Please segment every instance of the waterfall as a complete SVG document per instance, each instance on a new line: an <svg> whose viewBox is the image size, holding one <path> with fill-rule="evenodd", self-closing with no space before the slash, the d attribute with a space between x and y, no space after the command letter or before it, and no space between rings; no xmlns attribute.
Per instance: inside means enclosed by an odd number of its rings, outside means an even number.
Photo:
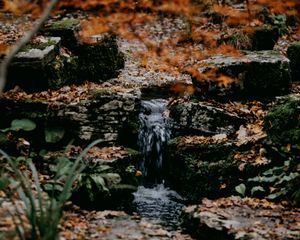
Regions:
<svg viewBox="0 0 300 240"><path fill-rule="evenodd" d="M140 165L140 168L143 173L144 177L151 181L157 182L161 182L162 178L161 173L162 173L163 165L164 152L167 142L170 137L170 129L167 111L166 107L167 105L167 101L162 99L151 99L153 100L142 101L141 106L141 112L139 115L141 126L138 138L138 144L143 158Z"/></svg>
<svg viewBox="0 0 300 240"><path fill-rule="evenodd" d="M143 173L144 183L143 181L144 186L140 186L134 194L134 199L133 203L135 211L141 216L160 224L171 230L176 229L179 216L184 205L182 204L183 200L179 194L165 186L163 172L165 148L170 137L171 133L170 126L170 122L168 118L167 101L162 99L153 99L151 100L146 100L141 102L141 111L139 115L141 126L138 138L138 144L142 155L142 159L139 168Z"/></svg>

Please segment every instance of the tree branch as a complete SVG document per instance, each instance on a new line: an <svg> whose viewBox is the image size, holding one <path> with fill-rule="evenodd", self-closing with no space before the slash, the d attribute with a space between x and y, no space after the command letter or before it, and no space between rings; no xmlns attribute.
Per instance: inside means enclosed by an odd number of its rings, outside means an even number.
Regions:
<svg viewBox="0 0 300 240"><path fill-rule="evenodd" d="M3 61L0 66L0 96L1 98L6 83L7 73L9 65L13 59L16 54L25 46L38 31L49 16L51 12L55 6L58 0L51 0L48 4L42 15L39 19L35 21L33 28L24 35L17 43L13 48L5 57Z"/></svg>

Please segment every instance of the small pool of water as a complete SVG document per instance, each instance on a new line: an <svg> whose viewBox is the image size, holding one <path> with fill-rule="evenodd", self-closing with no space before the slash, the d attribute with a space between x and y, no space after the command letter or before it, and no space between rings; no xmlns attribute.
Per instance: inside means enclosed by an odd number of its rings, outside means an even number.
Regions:
<svg viewBox="0 0 300 240"><path fill-rule="evenodd" d="M183 199L179 194L172 190L164 186L164 184L158 184L151 187L140 186L134 194L133 208L135 212L139 215L155 222L163 226L168 230L174 230L178 227L178 223L179 217L184 206Z"/></svg>

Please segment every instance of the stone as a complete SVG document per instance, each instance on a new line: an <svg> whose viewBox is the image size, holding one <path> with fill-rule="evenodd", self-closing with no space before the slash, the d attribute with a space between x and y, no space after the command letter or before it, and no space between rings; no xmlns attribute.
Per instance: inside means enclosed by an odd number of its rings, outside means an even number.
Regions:
<svg viewBox="0 0 300 240"><path fill-rule="evenodd" d="M48 88L49 84L47 75L48 71L48 66L55 58L58 54L61 40L59 37L39 37L34 43L30 43L17 54L14 59L8 70L8 81L6 89L10 89L16 85L18 85L24 89L30 91L36 91Z"/></svg>
<svg viewBox="0 0 300 240"><path fill-rule="evenodd" d="M92 98L86 101L67 104L69 103L32 100L20 100L16 101L2 98L0 102L0 111L3 116L0 121L0 126L4 128L8 126L13 119L20 119L25 118L30 119L38 125L38 131L34 133L33 141L35 146L47 145L44 140L44 126L49 124L52 126L59 126L63 127L66 133L64 139L55 146L59 148L73 139L78 143L89 143L97 139L101 139L104 144L114 144L121 138L120 135L124 128L127 129L130 122L132 122L132 116L137 116L139 109L140 93L134 90L130 93L122 94L124 93L108 90L105 95L98 99ZM119 103L126 102L127 96L131 99L135 99L135 101L131 101L133 106L129 110ZM106 104L113 101L117 102L118 108L116 109L114 104L110 105L111 109ZM100 110L105 105L105 112ZM109 117L99 118L100 115ZM117 111L118 114L112 115Z"/></svg>
<svg viewBox="0 0 300 240"><path fill-rule="evenodd" d="M260 98L270 98L279 95L283 95L288 92L291 82L291 73L288 59L277 51L257 51L253 52L245 51L243 56L233 56L215 55L208 59L201 61L202 66L197 70L202 74L213 71L217 71L217 75L224 75L234 79L233 83L226 87L219 84L214 80L217 80L213 77L206 81L200 81L194 78L193 81L197 94L202 97L209 97L230 100L228 99L247 98L255 99Z"/></svg>
<svg viewBox="0 0 300 240"><path fill-rule="evenodd" d="M237 48L237 49L244 50L258 51L265 50L273 50L274 46L277 41L279 37L278 28L266 25L254 28L252 32L249 33L237 32L230 36L222 40L221 42L225 42L226 44L230 44Z"/></svg>
<svg viewBox="0 0 300 240"><path fill-rule="evenodd" d="M287 55L290 61L291 73L293 82L294 81L300 81L300 41L296 42L295 42L290 45L287 50Z"/></svg>
<svg viewBox="0 0 300 240"><path fill-rule="evenodd" d="M211 240L228 239L238 239L242 240L249 239L258 239L262 240L273 239L299 239L300 226L298 224L300 216L299 209L295 209L287 208L279 204L272 203L265 200L250 198L242 198L234 196L227 198L223 198L215 200L203 199L201 204L189 206L185 209L182 215L182 227L196 239L206 239L208 235Z"/></svg>
<svg viewBox="0 0 300 240"><path fill-rule="evenodd" d="M279 33L277 28L276 27L264 26L259 26L261 27L256 27L254 31L250 34L251 44L251 50L253 51L268 50L272 50L279 37Z"/></svg>
<svg viewBox="0 0 300 240"><path fill-rule="evenodd" d="M79 58L79 78L84 80L88 80L96 82L102 82L117 77L120 69L124 68L124 56L119 50L117 42L116 37L108 34L103 34L102 38L90 38L95 42L85 43L80 43L77 48L74 52Z"/></svg>
<svg viewBox="0 0 300 240"><path fill-rule="evenodd" d="M61 20L55 21L50 21L47 23L45 25L40 31L43 35L47 36L51 36L60 37L62 40L62 45L66 47L71 50L75 49L77 47L78 43L77 37L80 29L80 20L78 19L70 18L66 18Z"/></svg>
<svg viewBox="0 0 300 240"><path fill-rule="evenodd" d="M214 106L210 104L203 102L191 102L185 102L174 105L170 108L170 117L174 123L173 127L175 134L207 134L211 135L220 134L225 134L229 135L237 131L239 127L245 120L233 113L230 113L220 108Z"/></svg>
<svg viewBox="0 0 300 240"><path fill-rule="evenodd" d="M282 145L286 144L299 145L300 143L300 125L299 121L300 111L300 97L295 95L296 96L290 96L279 99L275 105L270 111L264 119L264 123L265 129L271 142L277 144Z"/></svg>
<svg viewBox="0 0 300 240"><path fill-rule="evenodd" d="M175 190L189 202L197 202L202 197L217 198L215 197L229 196L235 192L234 188L237 184L239 180L238 179L245 173L241 173L238 168L238 163L234 162L230 155L236 150L234 144L216 143L207 144L189 143L181 143L182 138L180 137L171 140L168 144L166 155L165 172L165 179L171 186L171 188ZM222 184L227 188L221 188Z"/></svg>

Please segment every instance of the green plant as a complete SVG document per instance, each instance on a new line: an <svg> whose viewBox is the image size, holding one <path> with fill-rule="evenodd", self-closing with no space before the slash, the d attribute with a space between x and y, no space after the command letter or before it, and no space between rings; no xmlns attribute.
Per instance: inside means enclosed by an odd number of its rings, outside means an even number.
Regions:
<svg viewBox="0 0 300 240"><path fill-rule="evenodd" d="M287 22L287 18L286 15L282 14L281 15L277 15L271 16L271 19L272 25L276 27L280 36L281 36L288 33L288 30L286 22Z"/></svg>
<svg viewBox="0 0 300 240"><path fill-rule="evenodd" d="M264 197L270 200L287 200L291 203L295 205L300 205L300 182L299 163L299 159L295 158L291 158L287 160L281 165L275 166L268 169L257 176L248 179L246 183L242 183L236 187L236 191L243 196L248 195L255 197Z"/></svg>
<svg viewBox="0 0 300 240"><path fill-rule="evenodd" d="M77 186L75 192L80 195L83 193L88 197L85 201L92 203L96 201L97 199L105 197L110 195L110 188L120 183L121 179L120 175L112 172L112 168L110 166L101 164L97 162L96 164L90 165L85 167L84 171L79 174Z"/></svg>
<svg viewBox="0 0 300 240"><path fill-rule="evenodd" d="M25 228L19 209L14 200L13 193L17 192L20 199L24 204L25 215L30 225L30 239L36 239L51 240L58 239L59 230L58 227L60 220L63 214L63 207L67 199L70 197L73 184L83 169L82 158L86 155L88 150L100 142L99 140L92 143L78 156L73 164L63 170L58 171L53 180L54 185L63 179L64 180L64 184L58 196L54 197L55 192L53 187L51 194L47 194L42 188L39 180L38 173L31 159L26 159L26 162L30 170L33 180L35 191L31 185L31 179L27 173L20 170L17 163L2 150L0 152L8 162L9 173L3 174L1 175L0 184L0 190L5 191L6 195L15 207L16 213L13 217L15 224L17 236L21 239L26 239ZM61 170L60 166L57 167ZM60 161L59 164L63 164Z"/></svg>

